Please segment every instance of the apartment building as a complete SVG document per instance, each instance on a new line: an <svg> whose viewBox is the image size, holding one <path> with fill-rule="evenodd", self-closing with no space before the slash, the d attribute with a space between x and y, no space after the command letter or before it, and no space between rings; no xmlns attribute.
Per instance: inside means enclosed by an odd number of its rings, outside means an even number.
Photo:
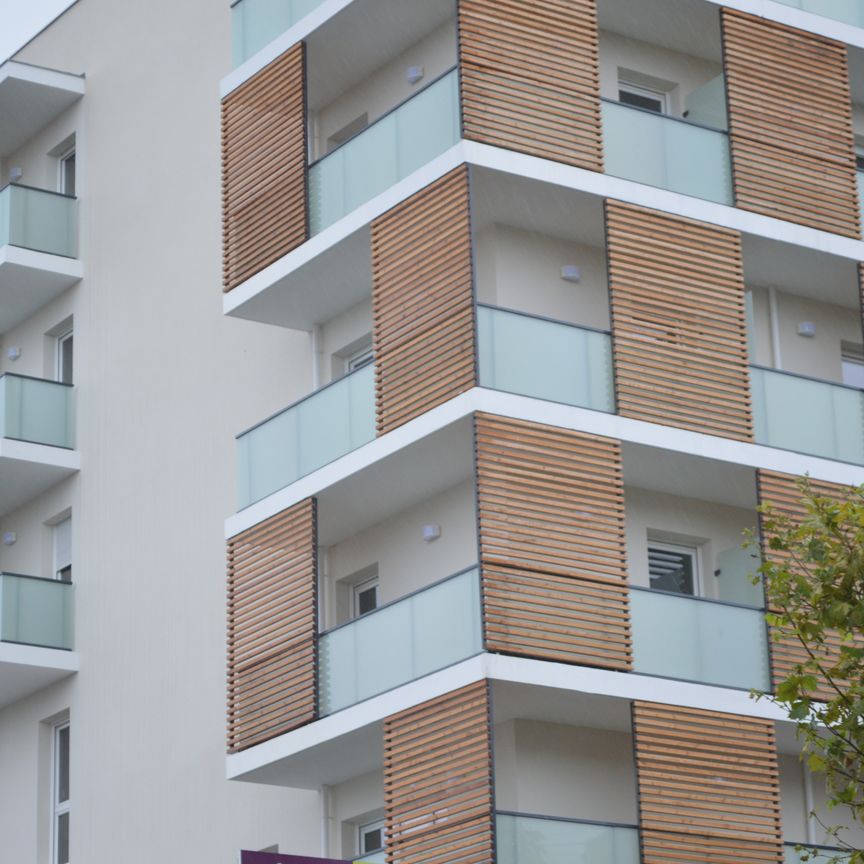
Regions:
<svg viewBox="0 0 864 864"><path fill-rule="evenodd" d="M228 519L228 776L237 783L312 790L320 797L321 859L406 864L584 862L796 862L796 844L829 845L824 785L803 767L794 731L781 711L748 691L770 690L797 656L795 645L773 643L764 618L765 592L750 579L765 548L741 549L743 531L758 533L760 502L797 512L796 479L808 473L827 495L864 481L860 156L864 142L864 3L798 0L350 0L240 1L233 6L234 70L222 80L223 308L228 317L310 333L312 382L303 398L238 436L237 509ZM290 846L246 855L247 862L309 862L308 851Z"/></svg>

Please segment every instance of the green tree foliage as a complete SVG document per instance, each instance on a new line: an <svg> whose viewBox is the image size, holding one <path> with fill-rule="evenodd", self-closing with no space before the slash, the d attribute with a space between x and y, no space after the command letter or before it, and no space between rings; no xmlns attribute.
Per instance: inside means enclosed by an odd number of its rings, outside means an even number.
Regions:
<svg viewBox="0 0 864 864"><path fill-rule="evenodd" d="M807 658L793 668L785 681L779 682L772 701L784 708L795 723L809 769L825 777L830 809L844 804L843 819L847 822L849 812L856 823L864 824L864 487L851 490L839 500L816 495L807 479L799 484L807 515L803 520L792 520L763 504L761 528L771 554L759 569L764 579L769 611L767 618L778 640L784 638L799 641ZM819 860L840 860L864 864L864 852L845 841L843 826L824 825L836 845L844 850L842 857L820 854Z"/></svg>

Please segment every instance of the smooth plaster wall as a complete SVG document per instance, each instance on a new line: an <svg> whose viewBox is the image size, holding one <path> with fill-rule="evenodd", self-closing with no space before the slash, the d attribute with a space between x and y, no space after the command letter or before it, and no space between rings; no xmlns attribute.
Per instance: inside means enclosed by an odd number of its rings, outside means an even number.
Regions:
<svg viewBox="0 0 864 864"><path fill-rule="evenodd" d="M370 125L392 108L414 95L457 63L455 18L440 26L395 58L384 64L377 70L328 104L311 113L312 129L312 159L321 158L328 150L328 139L366 112ZM406 72L410 66L423 66L424 78L413 85L408 82ZM309 97L314 103L314 93Z"/></svg>
<svg viewBox="0 0 864 864"><path fill-rule="evenodd" d="M384 818L384 786L383 771L375 771L360 776L331 787L328 818L331 855L351 858L359 853L357 841L357 830L360 825L366 825Z"/></svg>
<svg viewBox="0 0 864 864"><path fill-rule="evenodd" d="M321 338L319 342L321 379L320 384L324 384L343 376L346 372L347 358L360 349L361 344L371 340L372 328L372 304L370 298L365 300L325 323L321 328Z"/></svg>
<svg viewBox="0 0 864 864"><path fill-rule="evenodd" d="M516 719L497 724L494 729L494 752L496 776L496 808L501 810L558 817L637 824L636 782L631 733L590 728L534 720Z"/></svg>
<svg viewBox="0 0 864 864"><path fill-rule="evenodd" d="M71 717L72 802L71 845L74 861L96 864L201 861L235 864L238 849L271 846L301 854L320 853L319 802L315 793L225 781L224 584L223 519L233 511L235 476L234 434L308 392L311 373L309 335L222 317L218 80L230 70L230 9L201 0L136 4L81 0L19 54L17 60L86 75L87 94L72 111L76 136L83 282L55 304L74 314L78 437L83 470L60 488L3 519L28 537L40 531L52 501L73 508L77 641L81 672L0 712L0 860L47 863L49 820L37 767L41 722L67 709ZM24 364L37 366L47 321L57 316L48 311L20 329ZM51 167L22 153L27 182L52 181ZM42 153L63 138L59 126L31 145Z"/></svg>
<svg viewBox="0 0 864 864"><path fill-rule="evenodd" d="M609 306L605 254L602 249L526 231L497 223L483 229L477 233L477 294L479 302L526 312L572 323L603 329L609 329ZM561 267L574 263L581 268L580 282L575 283L561 279Z"/></svg>

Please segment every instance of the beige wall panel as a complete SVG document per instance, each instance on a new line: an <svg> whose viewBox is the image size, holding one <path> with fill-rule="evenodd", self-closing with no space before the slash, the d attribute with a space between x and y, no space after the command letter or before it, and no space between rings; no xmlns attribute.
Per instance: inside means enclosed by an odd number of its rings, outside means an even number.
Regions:
<svg viewBox="0 0 864 864"><path fill-rule="evenodd" d="M623 416L748 441L753 438L748 366L741 238L737 232L611 200L606 207L608 265L618 412Z"/></svg>
<svg viewBox="0 0 864 864"><path fill-rule="evenodd" d="M224 99L222 108L223 258L224 290L229 291L305 241L308 236L305 86L305 45L298 43Z"/></svg>
<svg viewBox="0 0 864 864"><path fill-rule="evenodd" d="M458 0L463 130L466 138L597 171L603 170L599 72L599 35L595 0Z"/></svg>
<svg viewBox="0 0 864 864"><path fill-rule="evenodd" d="M730 137L736 205L752 211L856 238L860 237L860 218L856 179L847 48L843 43L725 7L722 12L725 69L727 82Z"/></svg>

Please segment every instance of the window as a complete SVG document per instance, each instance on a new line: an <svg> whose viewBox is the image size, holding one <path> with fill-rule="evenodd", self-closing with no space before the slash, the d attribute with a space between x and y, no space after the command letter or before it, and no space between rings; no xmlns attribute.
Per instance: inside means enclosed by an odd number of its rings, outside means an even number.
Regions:
<svg viewBox="0 0 864 864"><path fill-rule="evenodd" d="M59 190L64 194L72 196L76 195L76 154L74 148L60 157L59 162Z"/></svg>
<svg viewBox="0 0 864 864"><path fill-rule="evenodd" d="M699 593L699 556L697 547L658 542L649 540L648 551L650 588L693 596Z"/></svg>
<svg viewBox="0 0 864 864"><path fill-rule="evenodd" d="M52 858L53 864L69 864L70 781L70 760L69 756L70 740L70 724L66 722L54 727L52 755Z"/></svg>
<svg viewBox="0 0 864 864"><path fill-rule="evenodd" d="M376 852L384 848L385 830L385 824L383 820L374 822L358 827L358 854L362 856L366 854Z"/></svg>
<svg viewBox="0 0 864 864"><path fill-rule="evenodd" d="M842 382L847 385L859 388L864 390L864 346L843 342L842 345L842 355L841 359L842 367Z"/></svg>
<svg viewBox="0 0 864 864"><path fill-rule="evenodd" d="M346 358L346 373L349 374L371 364L374 360L373 349L371 343L365 346L361 349Z"/></svg>
<svg viewBox="0 0 864 864"><path fill-rule="evenodd" d="M71 518L66 518L54 525L52 530L53 538L54 578L62 582L71 583L72 579L72 567L71 530L72 522Z"/></svg>
<svg viewBox="0 0 864 864"><path fill-rule="evenodd" d="M352 617L358 617L375 610L378 606L378 577L376 576L358 583L353 586L353 590Z"/></svg>
<svg viewBox="0 0 864 864"><path fill-rule="evenodd" d="M57 380L66 384L73 384L73 333L71 330L57 337L56 352Z"/></svg>
<svg viewBox="0 0 864 864"><path fill-rule="evenodd" d="M668 114L668 94L664 91L646 86L632 83L619 79L619 100L622 104L629 105L660 114Z"/></svg>

